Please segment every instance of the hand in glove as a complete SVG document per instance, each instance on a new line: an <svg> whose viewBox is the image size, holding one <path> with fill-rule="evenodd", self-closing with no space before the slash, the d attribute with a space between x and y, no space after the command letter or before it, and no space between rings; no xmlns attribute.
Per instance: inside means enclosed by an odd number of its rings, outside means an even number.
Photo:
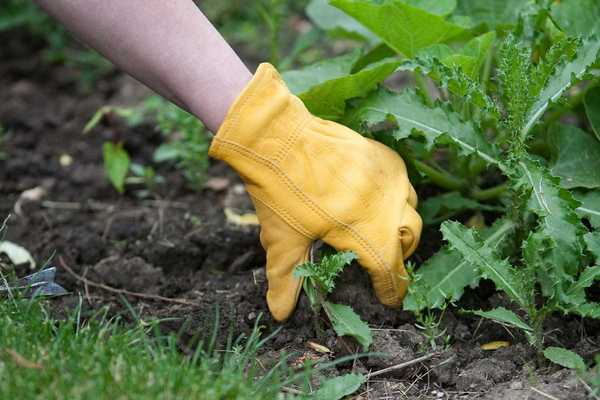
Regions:
<svg viewBox="0 0 600 400"><path fill-rule="evenodd" d="M253 78L231 107L210 148L209 154L230 164L241 176L254 203L261 228L260 240L267 253L268 307L276 320L285 320L293 313L301 288L301 280L293 275L294 267L306 261L313 241L321 240L339 250L352 250L357 254L359 263L368 271L377 296L382 303L391 306L400 306L409 284L403 261L414 252L420 237L422 222L416 211L417 196L408 179L404 162L394 151L375 141L365 138L347 127L311 115L301 101L290 93L274 67L269 64L261 64Z"/></svg>

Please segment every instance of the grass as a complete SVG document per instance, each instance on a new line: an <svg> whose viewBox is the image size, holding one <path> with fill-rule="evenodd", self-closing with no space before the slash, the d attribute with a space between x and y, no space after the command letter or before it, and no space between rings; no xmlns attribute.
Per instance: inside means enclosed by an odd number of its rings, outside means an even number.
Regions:
<svg viewBox="0 0 600 400"><path fill-rule="evenodd" d="M157 323L138 322L136 326L126 327L118 318L108 319L106 310L98 312L95 317L81 322L77 308L69 318L59 321L50 317L43 300L11 299L0 301L0 399L145 399L262 399L285 398L282 392L282 385L307 378L307 370L295 372L288 367L284 356L271 370L264 371L257 360L257 352L267 339L260 339L260 330L257 325L249 337L229 341L225 350L217 350L215 344L219 332L214 330L193 355L186 356L177 349L177 335L164 336L158 332Z"/></svg>

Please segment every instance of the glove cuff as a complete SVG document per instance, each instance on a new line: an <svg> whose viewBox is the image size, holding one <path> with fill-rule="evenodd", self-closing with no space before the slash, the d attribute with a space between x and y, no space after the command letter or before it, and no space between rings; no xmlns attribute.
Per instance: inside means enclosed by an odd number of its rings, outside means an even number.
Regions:
<svg viewBox="0 0 600 400"><path fill-rule="evenodd" d="M223 160L236 168L236 158L245 153L251 157L256 156L275 162L283 158L294 142L294 138L298 133L303 125L312 117L300 99L293 95L286 86L276 69L271 64L261 63L253 77L231 106L209 149L209 156Z"/></svg>

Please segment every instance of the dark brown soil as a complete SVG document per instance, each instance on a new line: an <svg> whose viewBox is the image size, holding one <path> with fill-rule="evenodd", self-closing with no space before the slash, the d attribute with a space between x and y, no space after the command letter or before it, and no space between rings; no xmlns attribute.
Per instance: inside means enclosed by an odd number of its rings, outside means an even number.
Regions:
<svg viewBox="0 0 600 400"><path fill-rule="evenodd" d="M135 102L146 93L138 84L118 73L98 82L93 93L80 93L74 80L76 74L67 68L46 66L35 53L35 44L23 51L23 35L1 37L0 55L0 124L10 133L0 149L8 154L7 160L0 160L0 217L12 213L7 238L27 248L40 261L55 253L54 263L59 269L57 280L73 294L48 301L60 316L82 299L86 316L103 305L130 322L133 318L125 299L142 319L161 318L164 331L180 332L182 352L190 351L197 339L212 326L217 305L220 311L222 327L237 332L248 332L260 316L267 333L280 326L269 317L265 300L264 254L258 239L258 226L238 226L227 221L223 211L226 206L238 207L248 203L235 174L221 163L211 163L209 178L225 178L229 182L223 190L206 189L199 193L188 189L180 173L165 165L157 168L166 181L151 197L139 198L137 188L129 188L123 196L114 191L103 174L101 144L119 135L135 161L151 165L152 150L162 141L160 135L148 126L132 130L117 120L106 121L88 136L81 135L84 124L102 104ZM463 315L454 309L446 311L442 325L449 337L448 350L434 358L401 370L371 378L358 398L381 399L451 398L462 399L545 399L541 392L559 399L584 399L586 390L572 373L547 365L536 367L536 357L517 332L509 331L491 323ZM375 329L373 351L387 353L389 357L367 357L358 362L338 367L340 372L353 368L362 372L375 371L416 358L429 350L427 341L408 312L386 308L376 301L365 273L353 266L341 278L332 300L350 305ZM281 351L297 351L301 358L326 359L306 345L311 340L331 348L334 358L357 350L350 340L337 338L329 328L321 338L315 335L312 315L303 297L296 312L273 341L269 342L262 357L266 366L278 358ZM575 349L588 358L597 350L598 326L556 316L547 323L548 340ZM142 293L187 300L189 304L153 300L130 295L122 296L78 281L63 268L59 260L91 282ZM483 308L503 303L490 284L468 293L461 304L466 308ZM420 264L442 245L437 227L426 228L421 245L413 259ZM14 208L24 190L43 187L47 194L38 200L22 202L20 214ZM508 340L512 346L493 351L483 351L479 345L495 340ZM73 163L65 167L59 160L67 154ZM16 270L19 276L29 272L21 265Z"/></svg>

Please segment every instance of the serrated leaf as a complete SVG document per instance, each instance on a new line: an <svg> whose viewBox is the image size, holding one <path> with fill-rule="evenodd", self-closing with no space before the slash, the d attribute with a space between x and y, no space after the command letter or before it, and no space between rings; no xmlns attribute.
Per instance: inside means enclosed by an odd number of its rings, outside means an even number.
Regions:
<svg viewBox="0 0 600 400"><path fill-rule="evenodd" d="M570 287L567 292L569 300L572 305L570 308L576 311L578 306L582 305L587 302L586 296L585 289L591 286L594 282L596 280L600 278L600 266L594 266L585 268L576 281Z"/></svg>
<svg viewBox="0 0 600 400"><path fill-rule="evenodd" d="M347 55L320 62L299 70L285 72L282 76L292 91L300 97L309 110L315 115L328 119L337 119L344 113L346 100L364 95L375 88L379 83L396 70L400 62L392 59L383 60L365 67L355 73L351 73L354 65L360 57L360 52L354 52Z"/></svg>
<svg viewBox="0 0 600 400"><path fill-rule="evenodd" d="M325 295L332 292L335 286L335 279L343 269L347 265L358 258L353 251L345 251L329 255L324 256L322 260L318 263L316 263L309 261L295 267L294 274L297 277L303 277L310 278L321 291Z"/></svg>
<svg viewBox="0 0 600 400"><path fill-rule="evenodd" d="M324 301L323 306L332 324L334 329L339 336L350 336L356 339L358 343L362 346L365 351L369 348L373 340L371 331L367 323L361 320L359 316L353 311L351 307L344 305Z"/></svg>
<svg viewBox="0 0 600 400"><path fill-rule="evenodd" d="M554 363L569 369L573 369L579 371L585 371L586 367L584 360L577 354L569 350L563 348L557 347L549 347L544 350L543 354L546 358Z"/></svg>
<svg viewBox="0 0 600 400"><path fill-rule="evenodd" d="M526 307L528 303L523 292L523 284L520 280L520 276L516 269L509 264L508 261L500 258L496 254L493 246L488 245L478 237L477 232L472 229L467 228L460 223L447 221L443 223L441 227L441 231L445 240L449 242L451 248L457 251L470 263L479 268L481 275L493 281L498 289L504 291L510 298L522 307Z"/></svg>
<svg viewBox="0 0 600 400"><path fill-rule="evenodd" d="M318 27L331 33L335 37L345 37L353 39L365 40L372 43L378 41L377 36L370 31L354 19L342 11L330 5L328 0L312 0L306 8L306 14Z"/></svg>
<svg viewBox="0 0 600 400"><path fill-rule="evenodd" d="M494 0L459 0L455 14L459 15L468 16L475 24L485 24L488 28L495 29L499 27L506 27L517 22L519 14L527 3L522 0L506 0L502 1Z"/></svg>
<svg viewBox="0 0 600 400"><path fill-rule="evenodd" d="M364 0L330 0L331 4L347 13L377 35L394 50L407 57L412 57L420 49L436 43L443 43L451 40L465 33L465 28L447 21L442 17L397 0L384 0L380 2L375 2Z"/></svg>
<svg viewBox="0 0 600 400"><path fill-rule="evenodd" d="M475 80L470 77L457 65L451 66L447 66L437 59L427 59L419 58L414 62L423 70L442 88L447 89L458 100L463 103L471 104L475 107L487 112L493 119L498 119L500 114L495 104L485 92L480 84Z"/></svg>
<svg viewBox="0 0 600 400"><path fill-rule="evenodd" d="M568 189L580 187L589 189L600 188L600 144L594 136L572 125L554 124L551 128L548 134L549 142L553 151L553 159L550 166L552 174L561 178L561 186Z"/></svg>
<svg viewBox="0 0 600 400"><path fill-rule="evenodd" d="M124 190L125 179L128 173L130 160L128 153L123 148L121 143L115 144L108 142L104 142L103 149L104 165L106 174L116 190L122 193Z"/></svg>
<svg viewBox="0 0 600 400"><path fill-rule="evenodd" d="M313 395L312 399L319 400L338 400L353 393L358 390L365 380L364 376L360 374L346 374L344 375L329 379L322 383L320 387Z"/></svg>
<svg viewBox="0 0 600 400"><path fill-rule="evenodd" d="M586 94L584 100L584 104L587 117L590 124L597 138L600 142L600 86L590 89Z"/></svg>
<svg viewBox="0 0 600 400"><path fill-rule="evenodd" d="M467 286L474 287L478 284L481 275L476 266L461 255L458 251L445 247L425 262L416 273L418 279L409 286L409 292L403 303L404 310L416 311L426 308L440 308L446 301L453 302L459 300ZM508 235L515 230L515 222L501 219L481 234L484 239L483 245L495 251L505 242Z"/></svg>
<svg viewBox="0 0 600 400"><path fill-rule="evenodd" d="M554 19L563 30L572 36L578 36L585 37L594 34L600 34L600 26L597 21L600 21L600 3L596 0L562 0L553 2L551 12Z"/></svg>
<svg viewBox="0 0 600 400"><path fill-rule="evenodd" d="M470 40L459 52L454 52L449 46L443 45L433 45L439 46L437 55L429 53L430 55L436 57L445 65L451 67L458 67L472 80L479 80L479 76L481 68L491 48L496 36L495 32L488 32ZM418 55L424 55L421 51Z"/></svg>
<svg viewBox="0 0 600 400"><path fill-rule="evenodd" d="M419 213L425 225L430 225L439 223L459 213L469 210L500 211L504 209L502 207L487 205L462 196L459 192L449 192L441 195L429 197L419 204Z"/></svg>
<svg viewBox="0 0 600 400"><path fill-rule="evenodd" d="M499 307L488 311L476 310L469 310L469 312L482 317L493 320L504 325L518 328L523 330L529 332L533 331L533 328L520 319L514 312L502 307Z"/></svg>
<svg viewBox="0 0 600 400"><path fill-rule="evenodd" d="M588 219L593 227L596 229L600 229L600 189L595 191L583 192L575 192L574 195L576 199L582 203L576 210L579 215Z"/></svg>
<svg viewBox="0 0 600 400"><path fill-rule="evenodd" d="M353 111L347 115L346 123L360 130L391 119L398 126L393 134L396 139L403 139L414 133L419 133L425 137L429 149L433 148L436 142L445 140L455 144L462 155L476 154L489 163L499 164L499 151L489 143L478 128L470 122L462 122L458 114L441 106L430 108L412 91L406 91L399 94L380 89L359 102Z"/></svg>
<svg viewBox="0 0 600 400"><path fill-rule="evenodd" d="M570 193L559 186L559 181L549 173L547 169L533 161L525 159L518 162L520 177L515 180L516 184L528 197L527 208L539 217L539 225L543 232L554 241L555 247L547 261L559 268L563 268L571 275L576 273L582 253L581 236L585 230L575 211L580 204Z"/></svg>
<svg viewBox="0 0 600 400"><path fill-rule="evenodd" d="M574 59L557 66L552 76L548 79L547 84L536 99L530 108L526 116L524 125L521 136L525 137L529 131L542 116L551 104L561 98L566 90L583 78L591 65L597 60L600 49L600 41L595 37L582 40L581 44Z"/></svg>

